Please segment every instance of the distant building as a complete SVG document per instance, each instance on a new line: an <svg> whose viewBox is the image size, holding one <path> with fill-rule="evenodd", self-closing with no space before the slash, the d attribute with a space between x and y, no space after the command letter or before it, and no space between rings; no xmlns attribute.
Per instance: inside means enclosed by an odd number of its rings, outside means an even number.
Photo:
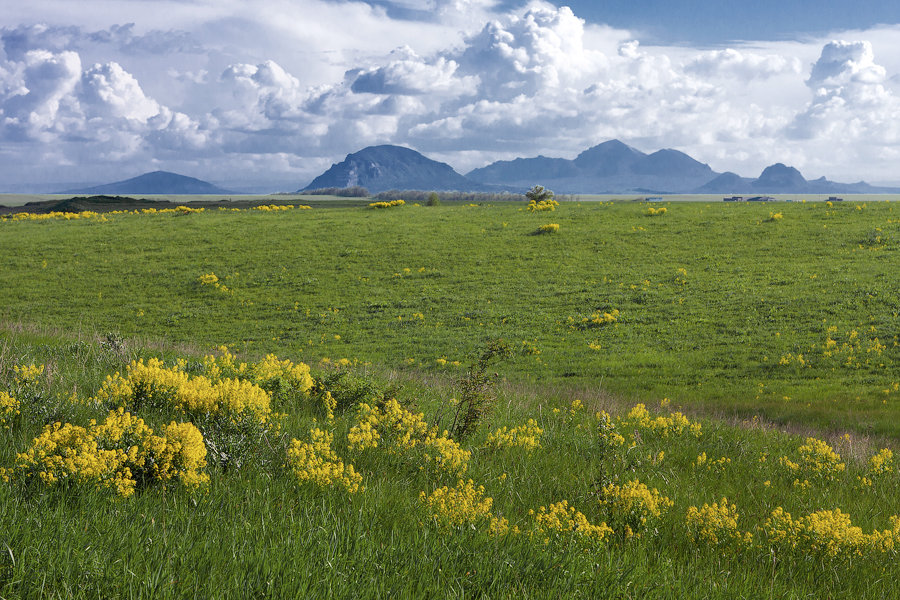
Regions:
<svg viewBox="0 0 900 600"><path fill-rule="evenodd" d="M834 196L830 196L827 200L829 201L836 202L843 201L843 198Z"/></svg>
<svg viewBox="0 0 900 600"><path fill-rule="evenodd" d="M647 202L662 202L663 198L659 196L654 196L652 197L646 197L645 200Z"/></svg>
<svg viewBox="0 0 900 600"><path fill-rule="evenodd" d="M747 200L747 201L752 202L766 202L775 201L775 198L770 196L755 196L757 197L752 197Z"/></svg>
<svg viewBox="0 0 900 600"><path fill-rule="evenodd" d="M733 196L731 197L725 197L724 196L723 201L730 202L741 202L745 201L744 197L742 196Z"/></svg>

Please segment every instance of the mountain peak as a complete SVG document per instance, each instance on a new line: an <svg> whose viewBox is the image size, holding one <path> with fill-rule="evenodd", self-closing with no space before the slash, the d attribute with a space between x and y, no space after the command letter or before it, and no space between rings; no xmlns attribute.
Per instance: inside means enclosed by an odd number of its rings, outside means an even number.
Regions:
<svg viewBox="0 0 900 600"><path fill-rule="evenodd" d="M373 192L379 192L394 189L447 190L466 190L481 189L483 186L462 176L446 163L435 161L410 148L392 145L379 145L366 147L354 153L348 154L343 162L334 164L324 173L313 180L304 190L321 189L319 188L362 186Z"/></svg>
<svg viewBox="0 0 900 600"><path fill-rule="evenodd" d="M800 171L793 167L787 166L782 163L777 163L765 168L758 179L754 183L754 188L763 191L792 190L798 190L802 189L806 186L807 182L800 172Z"/></svg>
<svg viewBox="0 0 900 600"><path fill-rule="evenodd" d="M222 189L208 182L196 178L160 170L150 172L125 180L107 184L74 190L69 190L63 193L99 195L149 194L180 195L212 195L233 194L228 190Z"/></svg>

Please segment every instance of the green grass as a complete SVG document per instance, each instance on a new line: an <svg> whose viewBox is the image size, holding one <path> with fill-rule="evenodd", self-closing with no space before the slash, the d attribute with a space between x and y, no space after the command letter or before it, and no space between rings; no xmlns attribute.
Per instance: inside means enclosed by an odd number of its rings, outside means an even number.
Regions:
<svg viewBox="0 0 900 600"><path fill-rule="evenodd" d="M38 482L0 485L0 596L5 598L370 597L531 597L638 598L823 597L890 597L899 593L900 569L893 553L837 558L778 549L774 555L760 528L773 509L780 505L797 517L822 509L842 508L866 533L889 528L889 516L900 513L900 501L893 492L900 481L896 470L861 488L856 477L867 474L867 458L877 449L860 439L834 441L846 464L846 471L803 490L792 484L794 476L777 463L780 456L795 457L800 440L749 421L736 426L704 420L702 435L656 435L640 428L618 425L629 441L624 447L601 452L591 414L601 406L594 402L571 414L567 402L548 396L536 402L501 386L496 409L464 446L473 451L466 477L484 486L496 513L523 531L516 536L492 537L479 524L446 530L431 519L418 495L456 482L455 476L418 468L424 463L380 450L354 451L347 447L346 434L356 415L352 409L340 414L332 426L313 421L317 413L301 399L278 408L286 412L283 432L269 436L255 458L238 470L209 469L212 480L208 491L193 496L184 490L151 486L124 500L80 486L48 489ZM67 395L74 385L87 397L111 369L122 369L129 356L184 356L179 350L111 347L107 341L54 339L20 331L7 337L2 347L4 381L11 386L10 365L38 360L53 366L53 375L40 378L38 390L45 400ZM596 524L608 518L600 506L603 485L639 479L675 502L641 539L613 539L587 547L569 535L536 534L529 511L565 499ZM350 496L338 489L298 483L283 465L283 450L290 438L307 439L309 427L323 425L335 432L335 450L363 474L366 490ZM753 532L760 544L745 550L692 542L684 521L687 508L717 501L724 495L738 505L740 530ZM368 379L378 387L394 386L395 396L434 417L457 388L449 383L412 381L396 374ZM520 425L530 416L544 429L539 450L489 450L483 444L491 428ZM39 424L17 421L4 435L0 459L7 466L39 430ZM66 420L102 419L103 409L70 408ZM701 451L712 461L727 456L732 462L717 470L694 466Z"/></svg>
<svg viewBox="0 0 900 600"><path fill-rule="evenodd" d="M595 388L649 402L664 397L693 408L744 415L757 413L774 420L888 435L900 433L896 414L900 284L894 274L900 242L900 222L893 203L842 203L830 208L820 203L767 205L671 204L667 214L650 217L644 204L565 204L555 212L529 214L516 205L407 207L379 211L358 207L275 213L208 213L184 216L111 216L109 222L0 222L0 252L8 258L0 268L0 317L7 322L154 338L206 348L225 343L253 357L273 350L309 361L345 357L383 366L429 372L454 371L453 361L465 362L479 342L500 336L524 351L502 369L511 381ZM620 311L617 323L594 326L582 320L615 309ZM198 284L199 276L215 272L230 293ZM542 223L560 223L560 232L551 236L530 236ZM825 355L828 338L854 349Z"/></svg>
<svg viewBox="0 0 900 600"><path fill-rule="evenodd" d="M356 412L341 412L332 426L336 452L363 474L366 490L355 495L298 483L283 465L284 449L291 438L306 439L322 417L304 398L276 408L285 414L282 432L270 435L241 469L208 468L212 481L206 494L151 486L126 500L78 487L47 489L37 482L0 485L0 597L513 597L708 598L891 597L899 595L900 568L895 553L839 558L773 548L764 541L763 523L777 505L796 517L838 507L866 532L887 529L900 510L897 469L865 486L869 456L897 437L900 284L895 275L900 237L900 218L893 203L666 204L667 213L648 217L646 203L586 203L532 215L518 205L406 207L375 211L358 205L272 213L251 211L172 215L112 215L102 220L0 222L0 390L15 388L12 367L33 362L46 365L35 410L0 433L0 466L11 466L45 422L103 420L104 409L70 404L68 397L93 395L105 377L139 357L186 358L194 369L202 355L223 342L249 361L271 353L310 363L320 377L340 358L353 359L356 378L422 412L443 428L466 367L483 342L502 336L516 353L500 365L496 407L464 446L473 452L467 473L494 501L493 510L525 533L494 538L480 525L444 531L426 512L419 496L457 479L383 451L353 451L345 439ZM528 512L565 499L596 524L607 518L600 504L602 486L636 478L671 498L674 504L641 540L615 539L588 549L565 534L544 545ZM702 420L703 436L659 436L619 423L628 445L601 453L592 414L602 408L621 418L638 401L656 408L663 397ZM684 520L687 510L725 497L738 505L740 530L753 532L759 544L744 550L692 542ZM846 471L803 489L778 458L796 458L802 438L773 430L773 424L828 439L846 463ZM530 417L544 429L541 450L484 449L490 429L523 424ZM732 461L719 470L695 466L699 453ZM588 409L566 418L570 401L582 398ZM555 235L531 235L547 222L561 225ZM156 427L177 415L143 414ZM618 310L617 318L601 325L590 319ZM214 272L224 290L197 280Z"/></svg>

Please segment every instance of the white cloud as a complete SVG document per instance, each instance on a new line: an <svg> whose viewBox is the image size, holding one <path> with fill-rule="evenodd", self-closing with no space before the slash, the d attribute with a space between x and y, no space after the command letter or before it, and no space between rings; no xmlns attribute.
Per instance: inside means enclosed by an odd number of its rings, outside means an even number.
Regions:
<svg viewBox="0 0 900 600"><path fill-rule="evenodd" d="M238 178L246 168L303 183L335 160L370 143L407 144L465 171L493 159L541 154L567 157L614 136L645 150L674 146L720 169L754 175L775 160L794 163L808 176L891 178L900 146L900 40L896 26L852 33L851 41L750 42L711 50L641 45L633 33L583 21L569 9L537 1L505 14L496 0L401 0L373 3L345 0L227 0L209 2L125 0L101 5L89 1L77 12L68 0L48 0L32 20L23 2L0 18L0 138L7 150L0 178L25 177L32 163L51 161L63 171L81 166L107 178L111 166L185 166Z"/></svg>

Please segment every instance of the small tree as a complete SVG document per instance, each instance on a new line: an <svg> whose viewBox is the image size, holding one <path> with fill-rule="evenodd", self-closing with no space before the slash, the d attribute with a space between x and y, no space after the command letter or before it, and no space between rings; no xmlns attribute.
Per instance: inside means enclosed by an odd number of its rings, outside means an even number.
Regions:
<svg viewBox="0 0 900 600"><path fill-rule="evenodd" d="M437 206L441 204L441 200L439 194L433 191L428 195L426 206Z"/></svg>
<svg viewBox="0 0 900 600"><path fill-rule="evenodd" d="M554 199L554 194L551 190L547 189L540 185L536 185L524 195L531 202L537 203L544 202Z"/></svg>

